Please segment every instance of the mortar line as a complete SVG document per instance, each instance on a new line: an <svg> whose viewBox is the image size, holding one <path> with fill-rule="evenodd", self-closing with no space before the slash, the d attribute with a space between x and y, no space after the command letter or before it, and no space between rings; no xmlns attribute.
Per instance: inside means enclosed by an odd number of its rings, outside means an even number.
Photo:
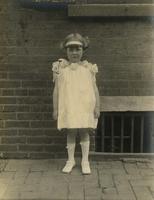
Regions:
<svg viewBox="0 0 154 200"><path fill-rule="evenodd" d="M118 195L119 195L119 194L115 181L115 174L112 174L113 184L115 188Z"/></svg>
<svg viewBox="0 0 154 200"><path fill-rule="evenodd" d="M83 175L82 174L84 183L83 192L84 200L86 200L86 196L85 193L86 195L85 190L85 176Z"/></svg>
<svg viewBox="0 0 154 200"><path fill-rule="evenodd" d="M100 175L98 167L97 166L97 170L98 182L99 188L101 188L100 177Z"/></svg>
<svg viewBox="0 0 154 200"><path fill-rule="evenodd" d="M154 198L154 195L151 190L150 186L147 186L148 189L152 197Z"/></svg>
<svg viewBox="0 0 154 200"><path fill-rule="evenodd" d="M69 200L70 194L70 185L68 181L67 186L67 200Z"/></svg>
<svg viewBox="0 0 154 200"><path fill-rule="evenodd" d="M122 160L122 164L126 174L128 175L129 174L127 170L123 161Z"/></svg>
<svg viewBox="0 0 154 200"><path fill-rule="evenodd" d="M24 179L23 184L27 183L26 182L26 180L31 172L31 170L29 169L27 174Z"/></svg>
<svg viewBox="0 0 154 200"><path fill-rule="evenodd" d="M136 200L138 199L132 185L129 179L128 181L129 183L133 193Z"/></svg>

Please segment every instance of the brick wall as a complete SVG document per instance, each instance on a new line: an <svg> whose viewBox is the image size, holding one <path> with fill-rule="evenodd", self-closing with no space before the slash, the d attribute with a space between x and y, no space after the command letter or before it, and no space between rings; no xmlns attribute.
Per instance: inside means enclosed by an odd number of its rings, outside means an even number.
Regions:
<svg viewBox="0 0 154 200"><path fill-rule="evenodd" d="M56 10L44 11L25 9L20 6L17 0L1 0L0 5L0 23L1 27L0 34L0 157L11 158L24 158L57 157L64 156L65 152L65 143L66 135L57 133L56 124L52 119L52 93L53 89L51 67L51 63L58 58L64 56L64 53L59 50L59 41L71 32L78 32L90 36L91 44L89 50L85 53L84 58L99 65L99 73L97 78L100 94L104 96L150 96L154 95L154 71L152 67L154 61L152 53L153 44L152 41L152 36L153 25L150 19L146 18L135 19L105 18L75 19L67 18L67 10Z"/></svg>

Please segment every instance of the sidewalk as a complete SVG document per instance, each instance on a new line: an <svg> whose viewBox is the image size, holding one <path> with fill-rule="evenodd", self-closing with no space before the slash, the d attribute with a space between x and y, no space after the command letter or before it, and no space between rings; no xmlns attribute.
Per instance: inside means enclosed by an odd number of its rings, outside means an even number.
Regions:
<svg viewBox="0 0 154 200"><path fill-rule="evenodd" d="M20 199L25 200L33 200L31 199L40 200L154 200L154 160L146 159L127 159L112 161L114 160L91 161L92 175L82 175L81 172L79 159L77 161L77 165L71 174L64 174L60 172L65 162L63 159L55 160L47 159L49 160L0 160L0 200L16 200Z"/></svg>

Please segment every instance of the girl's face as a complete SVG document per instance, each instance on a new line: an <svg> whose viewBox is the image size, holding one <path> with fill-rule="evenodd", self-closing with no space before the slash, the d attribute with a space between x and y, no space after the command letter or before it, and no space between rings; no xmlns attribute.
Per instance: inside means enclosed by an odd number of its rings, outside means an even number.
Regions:
<svg viewBox="0 0 154 200"><path fill-rule="evenodd" d="M72 46L68 46L67 49L67 56L69 61L73 63L76 63L80 61L82 57L83 53L83 48L81 46L77 45L70 45Z"/></svg>

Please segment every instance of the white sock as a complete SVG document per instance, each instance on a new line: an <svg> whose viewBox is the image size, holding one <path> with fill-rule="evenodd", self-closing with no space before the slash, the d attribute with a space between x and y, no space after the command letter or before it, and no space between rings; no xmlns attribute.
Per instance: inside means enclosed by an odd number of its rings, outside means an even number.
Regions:
<svg viewBox="0 0 154 200"><path fill-rule="evenodd" d="M75 147L75 143L71 143L73 144L67 144L67 148L66 146L68 154L68 161L70 161L74 162L75 161L74 157Z"/></svg>
<svg viewBox="0 0 154 200"><path fill-rule="evenodd" d="M80 142L81 146L82 154L82 162L88 162L89 158L88 160L89 152L90 141L83 141L85 142Z"/></svg>

